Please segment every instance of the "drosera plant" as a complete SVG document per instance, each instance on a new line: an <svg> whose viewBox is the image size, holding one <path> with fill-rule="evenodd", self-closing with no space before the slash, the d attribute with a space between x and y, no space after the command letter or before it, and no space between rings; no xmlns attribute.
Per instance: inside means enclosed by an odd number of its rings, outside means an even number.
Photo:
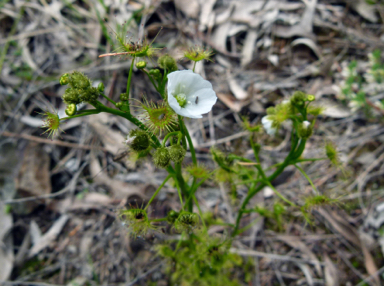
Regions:
<svg viewBox="0 0 384 286"><path fill-rule="evenodd" d="M271 183L290 165L297 168L313 188L316 196L323 196L316 188L303 168L301 163L321 160L325 158L302 158L308 140L315 131L316 116L322 111L311 105L315 97L299 91L295 92L290 99L268 109L267 114L256 127L245 120L244 128L249 131L249 143L253 151L253 160L233 154L226 154L213 147L211 151L212 157L218 167L212 171L198 161L195 149L185 121L200 118L211 110L217 100L212 84L191 70L178 70L176 59L166 54L158 57L158 64L163 70L147 68L145 58L152 56L151 44L134 46L123 39L116 33L122 52L131 62L127 80L126 91L120 95L120 101L116 102L104 94L104 84L93 87L90 79L82 73L76 71L62 75L59 83L67 87L61 98L67 106L66 117L61 118L51 113L46 113L46 125L49 133L57 132L61 121L98 114L104 112L119 116L133 123L136 127L127 134L126 143L131 152L138 157L151 157L155 166L166 170L168 174L149 200L145 207L131 207L117 211L117 216L128 228L129 234L134 237L145 237L148 232L160 231L165 223L171 225L171 231L181 233L177 239L159 244L157 248L158 254L168 260L172 283L183 285L241 285L237 276L231 269L242 266L245 262L240 256L229 252L233 240L252 225L242 225L243 216L251 212L258 212L277 221L279 229L283 228L281 215L294 209L309 213L309 209L319 200L323 204L331 201L326 199L300 202L300 197L293 202L278 191ZM196 194L207 180L229 181L234 187L231 191L236 195L236 185L243 185L247 190L247 194L240 201L234 197L233 201L236 217L233 223L213 219L203 213ZM264 167L259 156L262 149L261 133L265 130L271 137L278 133L284 121L292 121L290 150L284 160L272 166ZM148 210L156 197L168 181L172 181L177 190L180 208L171 210L164 218L152 218ZM149 84L153 85L159 97L156 103L144 99L140 102L131 98L130 92L134 65L147 76ZM270 187L278 197L272 213L251 205L251 199L265 187ZM212 54L205 49L196 47L186 51L186 57L196 63L202 60L209 60ZM214 239L208 235L208 227L216 222L226 228L225 235ZM94 108L79 110L77 105L85 102ZM186 152L190 153L192 163L184 164ZM331 150L328 154L332 161L338 156ZM101 98L107 100L113 107L109 107L102 103ZM192 266L191 271L186 271L188 265Z"/></svg>

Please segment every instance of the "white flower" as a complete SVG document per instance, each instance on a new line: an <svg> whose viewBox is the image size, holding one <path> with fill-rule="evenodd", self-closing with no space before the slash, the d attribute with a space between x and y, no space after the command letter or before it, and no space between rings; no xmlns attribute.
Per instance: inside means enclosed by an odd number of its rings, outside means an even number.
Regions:
<svg viewBox="0 0 384 286"><path fill-rule="evenodd" d="M312 124L308 121L304 121L303 120L302 125L304 129L308 129L308 127Z"/></svg>
<svg viewBox="0 0 384 286"><path fill-rule="evenodd" d="M209 81L205 80L199 75L190 70L185 70L181 71L176 71L168 74L168 101L169 105L177 114L191 118L202 118L202 114L208 113L217 100L217 96L212 87L212 85Z"/></svg>
<svg viewBox="0 0 384 286"><path fill-rule="evenodd" d="M275 135L277 130L277 128L272 127L273 121L268 115L266 116L264 116L261 121L265 130L266 130L267 134L271 135Z"/></svg>

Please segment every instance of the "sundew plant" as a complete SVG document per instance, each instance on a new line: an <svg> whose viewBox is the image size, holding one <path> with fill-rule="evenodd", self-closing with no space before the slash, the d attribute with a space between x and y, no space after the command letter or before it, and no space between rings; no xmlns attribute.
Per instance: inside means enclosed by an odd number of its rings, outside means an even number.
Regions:
<svg viewBox="0 0 384 286"><path fill-rule="evenodd" d="M195 63L193 70L179 70L176 60L167 54L162 55L148 43L142 44L127 42L116 35L120 46L117 53L107 56L122 55L131 62L126 87L126 92L120 95L120 101L116 102L105 95L103 83L94 88L90 79L82 73L76 71L62 75L59 84L67 86L62 98L67 106L65 118L59 118L57 114L46 112L45 126L50 136L59 131L60 122L80 117L90 116L104 112L119 116L133 123L137 127L126 134L126 144L130 151L140 158L151 158L154 165L167 171L168 175L145 205L118 210L118 219L128 226L129 234L132 238L143 237L148 233L164 231L165 224L171 225L170 232L180 234L156 246L157 254L169 262L166 269L171 283L179 285L241 285L241 281L249 281L252 264L235 253L230 251L233 243L240 234L249 228L252 224L245 225L242 217L253 212L275 219L281 229L281 217L284 212L302 211L303 217L310 222L310 210L320 204L333 203L330 199L320 194L303 168L301 163L325 159L323 158L304 158L303 154L307 141L315 130L315 121L322 109L311 105L315 97L299 91L293 93L290 99L268 109L260 124L254 125L244 119L244 128L249 131L249 143L253 151L253 160L233 154L226 154L217 148L212 148L211 153L217 169L209 169L198 161L193 143L185 122L187 120L196 120L209 112L218 100L211 83L194 72L196 63L203 60L211 60L212 52L201 47L194 47L186 50L184 56ZM236 193L236 186L244 186L247 190L245 197L235 197L232 202L236 217L233 223L213 218L207 213L203 213L196 195L207 180L215 182L227 182ZM260 161L259 154L262 149L260 135L264 132L273 137L285 121L290 121L292 125L290 151L280 163L264 168ZM314 195L303 199L301 205L298 201L293 202L277 191L271 182L275 179L290 165L296 167L313 187ZM176 186L180 203L178 208L169 211L166 217L152 217L147 210L167 182ZM157 99L154 103L144 98L142 101L132 100L130 92L134 67L146 74L147 83L153 85L157 93ZM262 210L251 203L252 198L266 187L272 188L279 200L272 211ZM217 237L208 234L208 228L216 223L225 227L224 235ZM333 144L328 144L327 155L337 165L337 153ZM159 68L147 68L147 59L156 57ZM82 110L77 109L80 103L87 103L93 108ZM188 151L192 159L192 164L183 162ZM101 102L104 97L113 107L108 107ZM137 116L132 112L133 108L139 111Z"/></svg>

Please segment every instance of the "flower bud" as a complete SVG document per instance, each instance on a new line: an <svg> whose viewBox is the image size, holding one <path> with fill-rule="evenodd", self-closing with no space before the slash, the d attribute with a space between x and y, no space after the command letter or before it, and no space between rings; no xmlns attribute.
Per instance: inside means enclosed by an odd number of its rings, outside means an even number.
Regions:
<svg viewBox="0 0 384 286"><path fill-rule="evenodd" d="M299 108L304 106L306 99L307 101L307 96L304 92L298 91L296 91L293 95L290 100L292 105Z"/></svg>
<svg viewBox="0 0 384 286"><path fill-rule="evenodd" d="M153 156L153 160L156 167L161 168L166 168L169 164L171 158L170 157L168 149L164 147L161 147L157 149Z"/></svg>
<svg viewBox="0 0 384 286"><path fill-rule="evenodd" d="M303 121L298 127L298 131L297 129L298 135L299 137L305 139L309 138L312 134L313 129L310 122L308 121Z"/></svg>
<svg viewBox="0 0 384 286"><path fill-rule="evenodd" d="M158 59L158 63L160 67L164 69L169 73L173 72L178 70L177 64L175 59L167 54L162 56Z"/></svg>
<svg viewBox="0 0 384 286"><path fill-rule="evenodd" d="M136 63L136 68L139 69L144 69L146 66L146 62L144 61L140 61Z"/></svg>
<svg viewBox="0 0 384 286"><path fill-rule="evenodd" d="M150 138L147 132L143 131L139 129L135 129L137 130L132 130L127 137L127 139L126 143L130 145L131 149L137 152L140 152L146 150L150 145Z"/></svg>
<svg viewBox="0 0 384 286"><path fill-rule="evenodd" d="M99 92L97 88L93 87L92 87L85 90L81 91L79 97L81 101L86 102L90 102L90 103L94 102L98 99L99 95Z"/></svg>
<svg viewBox="0 0 384 286"><path fill-rule="evenodd" d="M81 103L81 101L79 97L78 91L74 88L67 88L64 93L62 97L62 98L64 102L65 103L69 105L70 104L77 104Z"/></svg>
<svg viewBox="0 0 384 286"><path fill-rule="evenodd" d="M120 94L120 100L123 101L128 101L129 100L129 96L125 93L121 93L123 94Z"/></svg>
<svg viewBox="0 0 384 286"><path fill-rule="evenodd" d="M160 80L162 76L160 70L158 69L153 69L149 71L149 73L154 79L159 80Z"/></svg>
<svg viewBox="0 0 384 286"><path fill-rule="evenodd" d="M74 88L86 89L90 87L91 85L90 81L83 73L75 71L75 72L72 73L71 78L71 82Z"/></svg>
<svg viewBox="0 0 384 286"><path fill-rule="evenodd" d="M169 147L168 148L169 154L172 161L177 164L182 162L185 156L186 152L186 151L182 146L178 145L173 145Z"/></svg>
<svg viewBox="0 0 384 286"><path fill-rule="evenodd" d="M99 83L97 88L99 92L104 92L104 90L105 88L103 83L101 82Z"/></svg>
<svg viewBox="0 0 384 286"><path fill-rule="evenodd" d="M179 213L173 210L170 210L167 215L167 221L169 224L173 224L179 216Z"/></svg>
<svg viewBox="0 0 384 286"><path fill-rule="evenodd" d="M307 95L307 101L311 102L315 100L315 96L313 95Z"/></svg>
<svg viewBox="0 0 384 286"><path fill-rule="evenodd" d="M123 102L117 102L116 105L117 108L121 109L123 106Z"/></svg>
<svg viewBox="0 0 384 286"><path fill-rule="evenodd" d="M69 77L68 73L63 74L60 78L60 84L63 85L67 85L69 82Z"/></svg>
<svg viewBox="0 0 384 286"><path fill-rule="evenodd" d="M67 107L67 109L65 109L65 113L69 116L74 116L72 115L76 114L77 110L77 108L76 104L72 104L74 103L70 104Z"/></svg>

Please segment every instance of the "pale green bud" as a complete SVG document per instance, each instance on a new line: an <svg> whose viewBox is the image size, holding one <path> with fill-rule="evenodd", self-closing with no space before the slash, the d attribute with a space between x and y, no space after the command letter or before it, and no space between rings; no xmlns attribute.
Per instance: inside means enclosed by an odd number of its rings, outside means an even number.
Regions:
<svg viewBox="0 0 384 286"><path fill-rule="evenodd" d="M98 88L97 86L99 92L104 92L104 90L105 88L103 83L102 82L98 84Z"/></svg>
<svg viewBox="0 0 384 286"><path fill-rule="evenodd" d="M178 69L176 61L174 58L166 54L166 55L161 56L158 60L158 63L161 68L166 69L168 73L170 73L174 71L177 71Z"/></svg>
<svg viewBox="0 0 384 286"><path fill-rule="evenodd" d="M144 69L146 66L146 62L144 61L140 61L136 63L136 68L140 69Z"/></svg>
<svg viewBox="0 0 384 286"><path fill-rule="evenodd" d="M70 104L67 107L67 109L65 109L65 113L69 116L74 116L72 115L76 114L77 110L76 104L72 104L74 103Z"/></svg>
<svg viewBox="0 0 384 286"><path fill-rule="evenodd" d="M296 91L293 95L290 100L292 105L299 108L304 106L306 99L307 101L307 96L304 92L298 91Z"/></svg>
<svg viewBox="0 0 384 286"><path fill-rule="evenodd" d="M140 152L146 150L150 145L150 138L147 132L140 130L141 129L137 129L131 131L128 136L127 139L126 143L130 145L131 149L137 152Z"/></svg>
<svg viewBox="0 0 384 286"><path fill-rule="evenodd" d="M308 121L303 121L298 127L298 131L297 129L298 135L299 137L305 139L309 138L312 134L313 129L310 122Z"/></svg>
<svg viewBox="0 0 384 286"><path fill-rule="evenodd" d="M161 147L157 149L153 156L153 160L156 167L161 168L165 168L169 165L170 161L170 155L168 149L164 147Z"/></svg>
<svg viewBox="0 0 384 286"><path fill-rule="evenodd" d="M60 84L63 85L67 85L69 82L69 77L68 73L63 74L60 78Z"/></svg>
<svg viewBox="0 0 384 286"><path fill-rule="evenodd" d="M169 147L168 148L169 154L172 161L176 163L181 163L185 157L186 151L182 146L178 145L173 145Z"/></svg>

